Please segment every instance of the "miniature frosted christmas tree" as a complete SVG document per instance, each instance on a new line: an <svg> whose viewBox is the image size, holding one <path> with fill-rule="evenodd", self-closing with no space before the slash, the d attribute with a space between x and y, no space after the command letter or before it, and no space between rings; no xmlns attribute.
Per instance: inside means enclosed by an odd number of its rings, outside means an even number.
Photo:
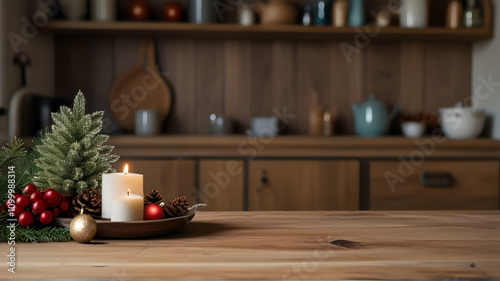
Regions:
<svg viewBox="0 0 500 281"><path fill-rule="evenodd" d="M52 113L53 124L51 130L36 148L40 156L35 161L39 171L35 174L34 183L40 188L51 188L63 194L79 194L85 192L87 188L101 189L102 173L115 172L111 165L120 157L111 153L114 147L104 144L108 139L109 135L99 134L102 128L102 119L104 112L100 111L85 115L85 98L81 91L75 96L73 110L63 105L58 113Z"/></svg>

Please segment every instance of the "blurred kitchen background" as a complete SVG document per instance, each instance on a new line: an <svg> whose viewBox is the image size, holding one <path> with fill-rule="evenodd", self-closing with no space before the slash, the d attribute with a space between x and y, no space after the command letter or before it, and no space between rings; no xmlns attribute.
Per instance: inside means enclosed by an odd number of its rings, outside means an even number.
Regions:
<svg viewBox="0 0 500 281"><path fill-rule="evenodd" d="M69 104L80 89L86 95L88 111L105 110L103 131L111 135L110 142L123 159L115 166L120 170L125 162L131 163L131 169L145 174L146 189L158 188L170 197L186 193L192 201L208 203L211 210L480 209L498 209L500 205L499 184L500 136L500 0L294 0L58 0L0 0L0 139L4 142L13 136L30 138L41 128L50 124L49 113L63 104Z"/></svg>

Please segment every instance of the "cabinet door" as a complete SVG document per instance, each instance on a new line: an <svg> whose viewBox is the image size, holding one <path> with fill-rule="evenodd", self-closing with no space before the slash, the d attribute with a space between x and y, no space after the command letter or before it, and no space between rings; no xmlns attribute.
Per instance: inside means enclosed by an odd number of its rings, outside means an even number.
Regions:
<svg viewBox="0 0 500 281"><path fill-rule="evenodd" d="M163 197L164 200L170 200L178 196L186 196L191 204L196 203L196 160L147 160L121 159L112 166L119 171L123 171L124 164L128 164L130 172L144 174L144 194L146 194L153 189L157 189Z"/></svg>
<svg viewBox="0 0 500 281"><path fill-rule="evenodd" d="M429 160L414 166L410 161L403 162L399 161L370 161L370 209L375 210L460 210L499 209L499 161L441 161Z"/></svg>
<svg viewBox="0 0 500 281"><path fill-rule="evenodd" d="M305 160L273 160L251 161L249 165L249 211L274 210L357 210L359 206L359 165L358 161L317 160L313 161Z"/></svg>
<svg viewBox="0 0 500 281"><path fill-rule="evenodd" d="M220 211L243 211L243 201L244 197L243 193L244 179L244 162L241 160L199 160L199 192L198 196L201 203L206 203L207 207L203 210Z"/></svg>

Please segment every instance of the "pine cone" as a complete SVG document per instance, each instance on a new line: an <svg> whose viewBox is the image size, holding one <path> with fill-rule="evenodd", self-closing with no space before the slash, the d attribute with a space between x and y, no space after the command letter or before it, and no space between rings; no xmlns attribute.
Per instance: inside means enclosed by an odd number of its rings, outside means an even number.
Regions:
<svg viewBox="0 0 500 281"><path fill-rule="evenodd" d="M174 199L168 202L163 208L165 213L167 217L172 217L181 216L185 214L188 210L189 206L189 202L185 196L181 196L183 197L177 197Z"/></svg>
<svg viewBox="0 0 500 281"><path fill-rule="evenodd" d="M85 207L85 212L95 218L100 218L101 216L102 200L99 191L89 188L83 193L79 194L73 198L71 206L71 210L75 215L79 214L82 207Z"/></svg>
<svg viewBox="0 0 500 281"><path fill-rule="evenodd" d="M159 204L163 202L163 199L158 190L152 189L144 198L144 205L146 205L150 203L154 203Z"/></svg>

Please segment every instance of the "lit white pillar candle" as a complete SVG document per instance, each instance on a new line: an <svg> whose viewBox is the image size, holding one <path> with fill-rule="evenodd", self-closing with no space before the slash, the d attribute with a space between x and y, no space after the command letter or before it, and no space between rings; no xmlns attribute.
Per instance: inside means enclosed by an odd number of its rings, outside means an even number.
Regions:
<svg viewBox="0 0 500 281"><path fill-rule="evenodd" d="M111 205L112 199L118 196L123 196L129 189L131 194L135 194L143 196L143 175L134 173L128 173L128 165L125 165L123 173L110 173L102 175L102 217L105 218L110 219L112 214Z"/></svg>
<svg viewBox="0 0 500 281"><path fill-rule="evenodd" d="M130 193L129 189L125 195L116 197L112 199L111 210L111 221L139 221L143 220L144 206L143 201L143 197L139 195Z"/></svg>

